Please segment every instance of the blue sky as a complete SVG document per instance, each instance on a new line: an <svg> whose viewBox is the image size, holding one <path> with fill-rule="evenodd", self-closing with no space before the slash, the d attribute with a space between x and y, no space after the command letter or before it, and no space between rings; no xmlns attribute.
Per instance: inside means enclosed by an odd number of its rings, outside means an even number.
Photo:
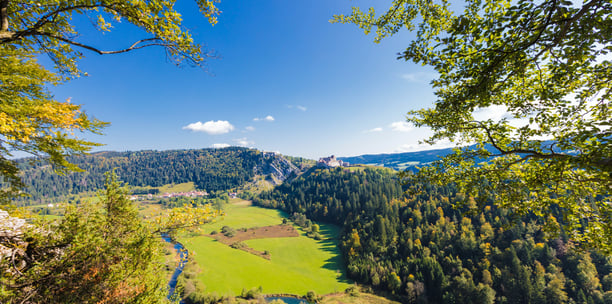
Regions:
<svg viewBox="0 0 612 304"><path fill-rule="evenodd" d="M73 103L81 104L88 114L111 123L102 136L86 135L86 138L105 144L96 150L126 151L147 149L158 150L203 148L236 145L315 159L333 154L339 156L410 151L427 149L431 146L418 146L417 141L426 136L426 131L412 128L404 123L406 111L431 106L435 98L429 82L434 75L431 69L396 59L397 53L407 46L411 37L409 33L404 33L377 44L354 25L332 24L328 22L334 14L349 13L352 6L373 3L356 1L297 0L293 1L225 1L218 4L222 11L217 25L211 26L190 1L182 1L179 8L196 41L205 44L222 58L208 61L208 72L198 68L178 67L167 61L162 49L151 48L117 55L98 55L87 51L78 66L90 75L51 89L59 101L70 98ZM129 26L120 24L111 33L101 34L88 27L82 28L80 40L104 49L121 48L147 35Z"/></svg>

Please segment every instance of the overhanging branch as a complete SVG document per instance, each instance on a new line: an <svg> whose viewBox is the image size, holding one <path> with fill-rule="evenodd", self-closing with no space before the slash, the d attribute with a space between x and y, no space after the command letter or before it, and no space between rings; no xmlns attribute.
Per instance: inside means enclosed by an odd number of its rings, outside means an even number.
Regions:
<svg viewBox="0 0 612 304"><path fill-rule="evenodd" d="M173 45L169 43L165 42L159 38L150 38L139 40L135 42L129 47L124 49L111 51L104 51L89 45L84 44L68 39L64 37L55 35L50 33L41 32L37 32L37 35L43 36L59 40L66 43L76 46L87 49L102 55L107 54L113 54L124 53L132 50L139 49L151 46L173 47Z"/></svg>
<svg viewBox="0 0 612 304"><path fill-rule="evenodd" d="M99 3L97 4L83 5L79 5L63 7L59 7L52 11L40 17L33 26L19 31L8 31L8 25L9 25L7 9L8 5L8 0L0 0L0 44L7 43L40 33L40 29L52 19L56 18L59 14L75 10L84 9L91 9L102 8L117 12L119 12L119 10L111 5Z"/></svg>
<svg viewBox="0 0 612 304"><path fill-rule="evenodd" d="M573 162L581 162L583 166L592 167L600 169L608 172L612 172L612 159L603 157L601 158L586 158L574 155L562 153L558 153L553 150L554 143L549 146L550 153L546 153L533 149L518 148L508 149L503 149L494 138L491 129L486 126L481 122L475 121L470 122L480 125L477 127L473 127L482 129L486 134L488 141L493 147L499 151L499 154L492 154L493 157L498 156L512 155L513 154L518 155L522 154L521 159L526 160L530 158L537 159L550 159L565 160Z"/></svg>

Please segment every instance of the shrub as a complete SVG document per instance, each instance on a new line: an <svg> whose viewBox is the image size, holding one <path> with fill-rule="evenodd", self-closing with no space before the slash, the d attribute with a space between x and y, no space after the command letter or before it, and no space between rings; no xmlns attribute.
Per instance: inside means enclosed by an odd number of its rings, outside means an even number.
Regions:
<svg viewBox="0 0 612 304"><path fill-rule="evenodd" d="M359 294L358 290L356 286L350 286L352 287L348 287L345 291L345 294L347 294L353 297L355 297L359 295Z"/></svg>
<svg viewBox="0 0 612 304"><path fill-rule="evenodd" d="M240 297L248 300L250 299L254 299L258 298L261 295L262 289L261 285L259 288L253 288L247 291L247 290L243 288L242 292Z"/></svg>
<svg viewBox="0 0 612 304"><path fill-rule="evenodd" d="M322 299L323 298L319 296L313 291L308 291L305 297L308 302L311 303L315 303L318 301Z"/></svg>
<svg viewBox="0 0 612 304"><path fill-rule="evenodd" d="M245 243L241 242L235 242L230 245L231 248L238 249L242 249L247 247L247 245Z"/></svg>
<svg viewBox="0 0 612 304"><path fill-rule="evenodd" d="M228 226L223 226L221 230L222 233L227 237L231 237L235 236L236 231L235 229Z"/></svg>

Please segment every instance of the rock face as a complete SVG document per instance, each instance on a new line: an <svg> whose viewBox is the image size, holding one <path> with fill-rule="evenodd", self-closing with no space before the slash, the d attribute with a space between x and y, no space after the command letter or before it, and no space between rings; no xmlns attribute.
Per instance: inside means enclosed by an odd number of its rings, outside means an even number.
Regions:
<svg viewBox="0 0 612 304"><path fill-rule="evenodd" d="M26 223L25 219L18 218L9 216L8 212L0 209L0 237L13 236L20 233L22 228Z"/></svg>
<svg viewBox="0 0 612 304"><path fill-rule="evenodd" d="M8 212L0 209L0 260L11 257L14 253L15 250L20 250L20 246L14 246L24 243L20 237L22 233L22 229L26 227L26 220L18 218L9 216ZM11 247L7 247L8 243L12 245Z"/></svg>
<svg viewBox="0 0 612 304"><path fill-rule="evenodd" d="M278 185L280 184L293 175L298 173L300 170L290 161L280 154L272 152L264 152L264 155L262 164L254 169L256 174L267 175L271 178L269 178L274 185Z"/></svg>

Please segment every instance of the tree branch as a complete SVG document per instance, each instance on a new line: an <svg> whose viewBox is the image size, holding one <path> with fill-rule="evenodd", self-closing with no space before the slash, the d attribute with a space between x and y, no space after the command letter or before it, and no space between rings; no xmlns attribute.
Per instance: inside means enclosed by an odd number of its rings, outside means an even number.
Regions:
<svg viewBox="0 0 612 304"><path fill-rule="evenodd" d="M592 0L583 6L575 15L568 19L563 20L564 24L563 25L549 45L548 45L537 54L536 54L532 60L536 60L543 54L552 48L560 43L562 39L566 36L569 29L572 24L578 20L585 14L586 14L591 7L600 2L599 0ZM548 26L549 24L544 25Z"/></svg>
<svg viewBox="0 0 612 304"><path fill-rule="evenodd" d="M0 11L0 17L2 17L2 28L0 28L0 44L14 41L29 36L35 35L39 33L39 29L49 22L49 18L54 18L61 13L68 12L73 10L103 8L117 12L120 11L119 10L110 5L100 3L100 4L70 6L66 7L60 7L40 17L34 25L21 31L8 31L8 15L4 14ZM8 0L0 0L0 10L2 9L5 1L8 6ZM5 22L6 22L6 29L2 30ZM4 7L5 11L6 7Z"/></svg>
<svg viewBox="0 0 612 304"><path fill-rule="evenodd" d="M485 131L489 143L501 153L489 155L494 157L515 154L527 154L521 157L521 160L526 160L530 158L539 159L557 159L582 162L588 166L595 167L605 171L612 172L612 159L608 158L589 158L585 163L583 158L573 155L555 152L553 148L556 143L552 143L549 148L551 153L545 153L532 149L524 149L520 148L508 149L503 149L493 137L491 129L485 126L482 122L472 121L472 123L476 123L480 127L473 127L469 129L479 128Z"/></svg>
<svg viewBox="0 0 612 304"><path fill-rule="evenodd" d="M601 2L600 0L592 0L584 5L578 12L569 18L565 18L560 20L552 20L555 9L557 6L557 1L553 1L543 24L537 28L538 32L531 40L518 46L518 48L506 51L500 48L490 49L487 50L488 52L501 53L501 56L495 57L490 64L485 67L481 73L482 76L477 84L469 87L469 96L476 92L480 91L483 86L490 81L490 75L494 70L498 68L500 63L505 62L507 57L512 54L526 50L530 47L539 43L542 38L546 28L552 24L561 24L560 29L549 44L543 43L544 48L525 62L532 62L537 61L540 56L560 43L563 38L566 37L567 33L572 25L581 18L594 6Z"/></svg>
<svg viewBox="0 0 612 304"><path fill-rule="evenodd" d="M132 50L139 49L151 46L155 46L172 47L172 44L164 42L159 38L148 38L136 41L129 47L125 49L120 50L108 51L104 51L89 45L87 45L68 39L64 37L55 35L50 33L42 32L36 32L36 35L44 36L49 38L56 39L69 44L83 48L84 48L102 55L109 54L113 54L124 53Z"/></svg>
<svg viewBox="0 0 612 304"><path fill-rule="evenodd" d="M0 15L3 27L6 21L6 29L4 30L0 26L0 44L18 40L24 37L34 35L39 32L39 29L47 23L51 21L48 19L57 17L61 13L82 9L91 9L102 8L119 13L120 13L120 9L108 4L99 3L97 4L68 6L66 7L59 7L52 11L40 17L34 25L21 31L8 31L8 15L4 14L0 11ZM0 10L3 8L3 5L6 1L6 6L8 6L8 0L0 0Z"/></svg>

